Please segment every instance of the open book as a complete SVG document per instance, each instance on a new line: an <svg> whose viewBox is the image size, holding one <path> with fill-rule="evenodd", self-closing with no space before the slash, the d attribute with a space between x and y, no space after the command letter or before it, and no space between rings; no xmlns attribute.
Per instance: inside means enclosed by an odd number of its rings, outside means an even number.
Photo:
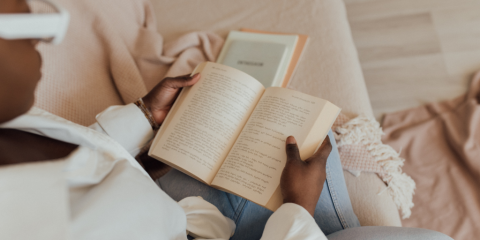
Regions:
<svg viewBox="0 0 480 240"><path fill-rule="evenodd" d="M319 147L339 113L340 109L328 101L289 89L277 87L264 88L261 83L242 71L218 63L204 62L197 66L192 74L200 72L201 78L194 86L183 89L158 132L148 155L177 169L210 186L242 197L274 211L283 204L280 188L280 178L286 162L285 141L288 136L292 135L296 138L302 160L310 157Z"/></svg>

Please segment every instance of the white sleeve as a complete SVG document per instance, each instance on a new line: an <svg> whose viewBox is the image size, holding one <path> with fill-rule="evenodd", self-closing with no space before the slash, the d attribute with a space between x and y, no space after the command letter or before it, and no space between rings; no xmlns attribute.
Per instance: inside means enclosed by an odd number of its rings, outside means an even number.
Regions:
<svg viewBox="0 0 480 240"><path fill-rule="evenodd" d="M274 212L267 222L261 239L264 240L327 240L326 235L322 232L309 212L299 205L291 203L286 203Z"/></svg>
<svg viewBox="0 0 480 240"><path fill-rule="evenodd" d="M141 110L133 103L123 106L111 106L96 116L97 123L90 126L91 128L108 135L114 139L119 143L133 156L137 155L143 146L145 146L154 136L154 132L150 124Z"/></svg>

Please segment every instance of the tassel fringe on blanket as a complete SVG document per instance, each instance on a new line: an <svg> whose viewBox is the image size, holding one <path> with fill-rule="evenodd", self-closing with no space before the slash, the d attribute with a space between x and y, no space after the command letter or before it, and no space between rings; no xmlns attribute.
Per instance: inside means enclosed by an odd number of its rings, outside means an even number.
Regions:
<svg viewBox="0 0 480 240"><path fill-rule="evenodd" d="M378 122L374 119L361 115L340 126L335 128L337 144L339 148L349 145L359 145L364 147L372 157L375 162L384 170L378 174L387 185L386 189L392 197L397 207L401 211L403 219L410 217L411 213L411 209L414 205L412 200L415 188L415 183L411 177L402 172L402 167L405 160L399 157L399 154L391 147L381 142L381 136L384 134Z"/></svg>

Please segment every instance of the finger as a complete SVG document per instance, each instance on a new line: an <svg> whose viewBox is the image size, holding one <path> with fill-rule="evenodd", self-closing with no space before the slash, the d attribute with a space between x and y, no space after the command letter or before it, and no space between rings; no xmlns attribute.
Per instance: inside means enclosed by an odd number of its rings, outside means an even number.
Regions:
<svg viewBox="0 0 480 240"><path fill-rule="evenodd" d="M309 162L309 164L325 164L332 149L332 147L330 139L328 135L326 137L319 148L314 154L313 156L306 160L306 162Z"/></svg>
<svg viewBox="0 0 480 240"><path fill-rule="evenodd" d="M193 75L191 74L193 73L189 73L189 74L182 75L174 77L170 77L173 78L189 78L195 76L196 74L200 74L198 73L197 73Z"/></svg>
<svg viewBox="0 0 480 240"><path fill-rule="evenodd" d="M296 161L301 160L300 157L298 147L295 139L293 136L289 136L286 140L286 146L287 162L292 161Z"/></svg>
<svg viewBox="0 0 480 240"><path fill-rule="evenodd" d="M174 89L181 88L191 86L198 82L198 81L200 78L200 74L198 73L190 77L190 75L186 75L173 78L169 78L165 79L164 86L170 88L176 88Z"/></svg>

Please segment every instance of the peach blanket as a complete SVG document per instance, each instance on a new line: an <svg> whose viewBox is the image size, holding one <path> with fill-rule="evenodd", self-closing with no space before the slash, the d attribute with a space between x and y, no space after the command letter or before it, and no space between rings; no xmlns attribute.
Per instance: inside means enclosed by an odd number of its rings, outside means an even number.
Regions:
<svg viewBox="0 0 480 240"><path fill-rule="evenodd" d="M207 32L196 32L187 34L173 41L164 43L162 36L157 32L156 21L150 1L146 0L138 0L134 1L126 0L84 0L80 1L64 0L56 1L70 12L71 18L69 29L63 42L57 46L40 44L39 49L43 58L43 77L37 89L36 106L67 119L83 125L92 124L95 120L95 115L112 105L121 105L130 103L143 96L157 83L166 76L176 76L190 73L197 64L204 61L215 61L216 57L223 46L223 39L215 34Z"/></svg>
<svg viewBox="0 0 480 240"><path fill-rule="evenodd" d="M402 149L402 156L406 159L404 171L412 177L417 183L417 190L413 200L415 206L412 210L411 218L403 221L404 227L416 227L432 229L446 234L458 240L477 239L480 234L480 96L480 71L474 77L469 90L466 94L453 100L430 104L410 110L386 115L383 124L385 134L383 141L389 144L398 150Z"/></svg>

